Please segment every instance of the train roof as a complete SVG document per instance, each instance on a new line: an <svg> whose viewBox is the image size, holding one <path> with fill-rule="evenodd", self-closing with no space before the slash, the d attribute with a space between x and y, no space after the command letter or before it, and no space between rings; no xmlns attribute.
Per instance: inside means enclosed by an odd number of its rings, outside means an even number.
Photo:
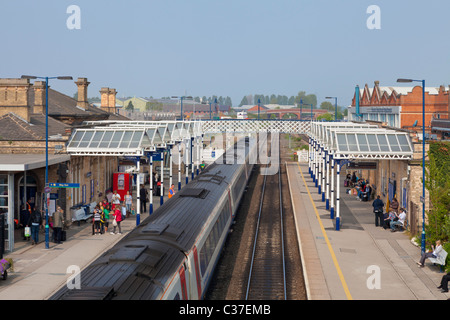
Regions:
<svg viewBox="0 0 450 320"><path fill-rule="evenodd" d="M81 290L70 290L64 287L55 294L51 299L98 299L111 298L114 291L114 299L134 300L143 299L155 299L162 294L166 284L177 271L185 257L193 247L197 238L201 233L221 197L227 196L228 185L235 179L240 163L227 164L213 163L206 168L203 172L166 202L114 246L81 272ZM240 149L244 146L235 145L234 149ZM246 150L241 152L247 153L248 147Z"/></svg>

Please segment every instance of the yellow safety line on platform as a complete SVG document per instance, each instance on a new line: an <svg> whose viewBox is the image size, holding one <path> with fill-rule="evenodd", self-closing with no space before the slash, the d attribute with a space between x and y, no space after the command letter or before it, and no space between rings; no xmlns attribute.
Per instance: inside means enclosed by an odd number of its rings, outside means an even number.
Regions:
<svg viewBox="0 0 450 320"><path fill-rule="evenodd" d="M297 163L300 172L305 186L314 209L317 218L323 235L326 242L332 258L334 264L338 274L344 290L348 300L353 300L349 290L342 272L339 266L336 256L328 238L323 225L317 209L313 200L305 179L302 172L300 165Z"/></svg>

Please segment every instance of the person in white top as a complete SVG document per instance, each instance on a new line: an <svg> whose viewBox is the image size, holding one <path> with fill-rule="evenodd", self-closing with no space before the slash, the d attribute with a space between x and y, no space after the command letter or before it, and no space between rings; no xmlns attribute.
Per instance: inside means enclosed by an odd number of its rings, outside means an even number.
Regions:
<svg viewBox="0 0 450 320"><path fill-rule="evenodd" d="M404 208L402 208L400 209L400 213L401 214L397 215L394 210L395 216L399 218L395 221L391 221L390 224L391 232L395 232L395 228L397 225L400 226L404 226L404 223L406 219L406 213Z"/></svg>
<svg viewBox="0 0 450 320"><path fill-rule="evenodd" d="M112 201L113 205L120 205L121 199L120 193L119 195L117 192L117 190L115 190L113 195L112 197Z"/></svg>
<svg viewBox="0 0 450 320"><path fill-rule="evenodd" d="M433 251L432 252L428 252L422 253L422 255L420 261L416 263L420 266L418 267L424 267L424 263L427 258L437 258L443 249L440 240L437 240L436 243L436 247L432 246L434 245L431 246Z"/></svg>

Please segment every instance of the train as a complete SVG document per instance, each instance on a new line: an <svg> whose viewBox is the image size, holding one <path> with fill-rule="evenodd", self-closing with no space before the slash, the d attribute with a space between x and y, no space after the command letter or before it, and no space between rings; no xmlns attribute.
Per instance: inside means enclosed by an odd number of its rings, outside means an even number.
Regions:
<svg viewBox="0 0 450 320"><path fill-rule="evenodd" d="M220 159L209 165L196 177L117 243L79 273L80 287L71 289L67 285L60 289L50 298L51 300L104 299L135 300L199 300L204 298L230 229L254 167L253 155L258 144L246 136L225 151Z"/></svg>

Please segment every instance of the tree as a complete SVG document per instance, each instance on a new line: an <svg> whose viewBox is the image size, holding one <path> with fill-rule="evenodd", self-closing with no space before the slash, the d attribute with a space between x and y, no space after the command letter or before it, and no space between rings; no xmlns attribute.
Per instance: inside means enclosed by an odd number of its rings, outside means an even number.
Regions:
<svg viewBox="0 0 450 320"><path fill-rule="evenodd" d="M335 110L335 106L333 106L329 101L325 101L321 103L320 108L321 109L323 109L333 111Z"/></svg>
<svg viewBox="0 0 450 320"><path fill-rule="evenodd" d="M425 226L427 242L429 244L434 244L436 240L440 240L448 245L446 252L450 249L448 242L450 239L450 218L449 214L450 210L450 172L448 169L450 165L450 142L438 141L440 142L431 142L429 145L428 159L425 186L429 193L430 208L427 212L427 217Z"/></svg>
<svg viewBox="0 0 450 320"><path fill-rule="evenodd" d="M134 110L134 106L132 102L133 101L129 101L128 105L125 107L125 110L133 112Z"/></svg>
<svg viewBox="0 0 450 320"><path fill-rule="evenodd" d="M317 121L318 120L333 121L334 120L334 116L333 115L329 113L325 113L325 114L320 115L317 117Z"/></svg>
<svg viewBox="0 0 450 320"><path fill-rule="evenodd" d="M308 95L307 96L305 91L299 91L299 92L295 99L295 103L300 104L301 101L304 104L313 105L313 107L316 107L317 105L317 98L315 94L310 94Z"/></svg>
<svg viewBox="0 0 450 320"><path fill-rule="evenodd" d="M249 104L247 98L247 96L244 96L239 105L239 107L244 106L242 105L247 105Z"/></svg>

